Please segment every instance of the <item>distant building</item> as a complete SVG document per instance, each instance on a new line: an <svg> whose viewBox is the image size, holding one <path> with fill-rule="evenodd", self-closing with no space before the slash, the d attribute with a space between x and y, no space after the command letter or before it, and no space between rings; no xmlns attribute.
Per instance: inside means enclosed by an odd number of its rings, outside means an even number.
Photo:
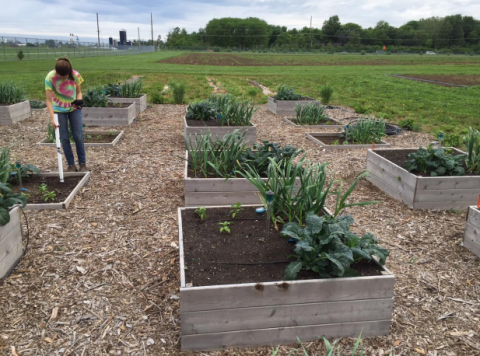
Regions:
<svg viewBox="0 0 480 356"><path fill-rule="evenodd" d="M127 41L125 44L129 46L133 45L132 44L132 42L131 41Z"/></svg>
<svg viewBox="0 0 480 356"><path fill-rule="evenodd" d="M113 38L111 37L109 37L109 45L110 47L113 46Z"/></svg>
<svg viewBox="0 0 480 356"><path fill-rule="evenodd" d="M120 45L126 45L127 43L127 35L126 30L121 29L119 33L120 37Z"/></svg>
<svg viewBox="0 0 480 356"><path fill-rule="evenodd" d="M113 46L116 47L117 47L118 43L116 39L114 39L113 42Z"/></svg>

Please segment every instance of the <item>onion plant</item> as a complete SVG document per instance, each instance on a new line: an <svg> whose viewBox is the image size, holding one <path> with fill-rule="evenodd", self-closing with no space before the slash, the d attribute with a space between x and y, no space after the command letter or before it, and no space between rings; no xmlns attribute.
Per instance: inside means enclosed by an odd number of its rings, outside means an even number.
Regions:
<svg viewBox="0 0 480 356"><path fill-rule="evenodd" d="M121 85L120 92L120 96L123 98L138 98L142 95L143 81L140 79L135 81L129 82L125 81L125 83Z"/></svg>
<svg viewBox="0 0 480 356"><path fill-rule="evenodd" d="M0 83L0 104L13 104L21 102L25 100L26 100L25 94L23 90L18 87L13 83L7 82L2 82L4 83Z"/></svg>
<svg viewBox="0 0 480 356"><path fill-rule="evenodd" d="M463 142L466 147L466 152L467 154L465 158L465 163L468 173L480 173L480 131L476 130L469 126L469 131L467 135L463 138Z"/></svg>
<svg viewBox="0 0 480 356"><path fill-rule="evenodd" d="M210 102L214 104L217 109L218 118L222 126L251 126L251 120L256 110L255 105L249 101L244 101L238 98L235 98L229 94L212 94L208 100Z"/></svg>
<svg viewBox="0 0 480 356"><path fill-rule="evenodd" d="M329 123L329 119L325 112L325 107L319 104L309 103L304 105L297 103L295 107L296 119L296 123L299 125L313 125L325 123Z"/></svg>
<svg viewBox="0 0 480 356"><path fill-rule="evenodd" d="M347 204L346 201L353 191L361 178L365 177L367 173L360 174L344 194L343 191L343 182L332 180L327 169L327 163L311 163L304 155L297 164L290 161L286 162L282 165L272 159L268 168L268 176L265 181L250 165L245 172L236 172L250 181L259 191L259 196L264 206L268 207L265 198L266 192L270 190L274 193L274 199L270 212L270 216L277 229L277 223L296 222L301 225L305 223L306 215L311 212L317 215L321 214L325 206L326 199L330 195L336 195L336 202L334 212L334 217L338 216L343 209L353 206L363 206L378 203L373 201ZM332 188L339 184L337 189ZM296 185L298 177L299 185Z"/></svg>
<svg viewBox="0 0 480 356"><path fill-rule="evenodd" d="M103 88L99 87L95 87L97 88L90 88L87 92L83 97L84 103L84 107L106 107L108 103L108 99L105 93Z"/></svg>
<svg viewBox="0 0 480 356"><path fill-rule="evenodd" d="M380 143L383 136L385 135L386 123L383 119L376 120L370 119L360 119L349 128L345 139L348 143L357 144L361 144Z"/></svg>

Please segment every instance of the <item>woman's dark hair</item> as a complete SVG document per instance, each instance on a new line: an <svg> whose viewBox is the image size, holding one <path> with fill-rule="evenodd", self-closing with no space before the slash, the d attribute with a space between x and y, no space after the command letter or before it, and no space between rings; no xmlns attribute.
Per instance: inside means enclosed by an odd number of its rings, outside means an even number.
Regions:
<svg viewBox="0 0 480 356"><path fill-rule="evenodd" d="M56 60L55 70L59 75L64 76L68 75L69 79L73 81L75 80L73 74L73 68L71 62L66 57L62 57Z"/></svg>

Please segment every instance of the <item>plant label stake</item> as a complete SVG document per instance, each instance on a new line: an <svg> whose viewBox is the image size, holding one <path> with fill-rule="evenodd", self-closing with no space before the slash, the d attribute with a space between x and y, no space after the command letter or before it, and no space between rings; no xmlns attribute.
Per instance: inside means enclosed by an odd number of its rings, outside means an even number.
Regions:
<svg viewBox="0 0 480 356"><path fill-rule="evenodd" d="M372 152L374 150L375 146L375 142L372 142Z"/></svg>
<svg viewBox="0 0 480 356"><path fill-rule="evenodd" d="M274 193L270 190L266 192L267 209L266 216L266 230L267 238L269 237L270 225L270 218L269 214L271 213L271 205L273 201L274 197Z"/></svg>
<svg viewBox="0 0 480 356"><path fill-rule="evenodd" d="M479 196L477 203L477 208L479 208L480 210L480 193Z"/></svg>
<svg viewBox="0 0 480 356"><path fill-rule="evenodd" d="M57 152L58 163L59 171L60 182L62 183L64 182L63 165L61 149L60 140L58 116L57 114L54 114L55 131L55 135Z"/></svg>
<svg viewBox="0 0 480 356"><path fill-rule="evenodd" d="M345 128L345 141L349 142L348 141L348 133L349 125L346 125Z"/></svg>
<svg viewBox="0 0 480 356"><path fill-rule="evenodd" d="M443 132L439 132L438 136L439 142L439 147L442 147L442 143L444 135Z"/></svg>

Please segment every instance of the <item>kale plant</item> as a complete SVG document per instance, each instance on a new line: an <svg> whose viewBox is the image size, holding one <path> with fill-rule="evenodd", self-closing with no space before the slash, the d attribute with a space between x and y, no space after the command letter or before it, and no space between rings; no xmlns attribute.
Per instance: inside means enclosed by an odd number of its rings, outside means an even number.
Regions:
<svg viewBox="0 0 480 356"><path fill-rule="evenodd" d="M188 109L186 116L186 119L191 120L197 120L204 121L216 119L218 114L216 108L214 104L207 100L196 103L189 104Z"/></svg>
<svg viewBox="0 0 480 356"><path fill-rule="evenodd" d="M105 93L104 92L103 88L93 88L88 90L86 94L83 97L84 103L84 107L106 107L108 103L108 99Z"/></svg>
<svg viewBox="0 0 480 356"><path fill-rule="evenodd" d="M300 100L303 96L299 94L295 94L294 89L293 87L289 87L286 85L280 85L277 90L277 94L273 97L275 101L280 100Z"/></svg>
<svg viewBox="0 0 480 356"><path fill-rule="evenodd" d="M461 154L453 155L451 149L446 149L442 147L434 148L430 145L426 148L421 147L415 152L408 155L405 162L405 168L410 172L419 172L424 175L437 176L460 176L465 175L465 169L463 166L465 155Z"/></svg>
<svg viewBox="0 0 480 356"><path fill-rule="evenodd" d="M104 86L104 93L113 97L120 97L121 93L121 89L122 85L120 83L116 84L110 83Z"/></svg>
<svg viewBox="0 0 480 356"><path fill-rule="evenodd" d="M20 204L22 208L26 206L26 196L20 193L12 193L11 186L8 184L0 182L0 226L5 226L10 220L9 210L16 204Z"/></svg>
<svg viewBox="0 0 480 356"><path fill-rule="evenodd" d="M289 223L284 226L281 235L296 240L295 253L296 260L288 265L285 272L285 279L290 280L295 279L299 271L303 268L314 271L322 277L338 276L337 277L356 275L356 271L351 268L352 264L365 260L370 262L375 255L381 264L385 264L386 259L389 254L388 250L379 246L375 237L369 233L360 237L349 230L354 221L351 216L345 215L334 218L325 216L321 217L309 212L306 217L306 227L301 227L297 222Z"/></svg>

